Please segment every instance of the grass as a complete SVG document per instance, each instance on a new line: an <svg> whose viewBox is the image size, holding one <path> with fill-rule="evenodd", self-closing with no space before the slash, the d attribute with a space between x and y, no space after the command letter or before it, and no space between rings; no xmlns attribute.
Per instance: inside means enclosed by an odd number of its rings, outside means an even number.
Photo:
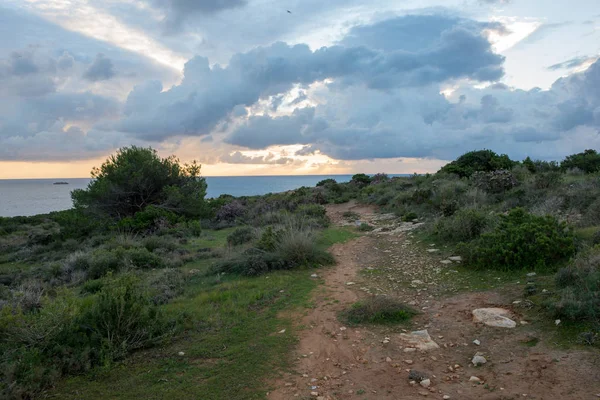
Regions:
<svg viewBox="0 0 600 400"><path fill-rule="evenodd" d="M317 284L306 270L278 271L252 278L229 275L221 277L205 274L213 260L202 260L184 265L183 270L198 269L197 273L190 275L185 294L163 307L166 315L184 318L184 331L172 342L162 347L139 352L121 363L107 370L97 370L90 374L66 379L48 394L48 398L65 399L128 399L135 398L154 399L177 398L226 399L264 399L268 388L266 383L275 371L290 367L289 349L296 343L295 334L298 328L290 316L299 309L309 307L310 294ZM231 230L213 231L192 242L194 246L215 248L225 245L227 236ZM331 228L323 232L320 238L320 247L349 240L356 235L347 230Z"/></svg>
<svg viewBox="0 0 600 400"><path fill-rule="evenodd" d="M319 236L317 243L323 248L327 248L332 245L338 243L344 243L355 238L359 236L358 234L347 228L334 227L330 227L322 231Z"/></svg>
<svg viewBox="0 0 600 400"><path fill-rule="evenodd" d="M396 324L408 321L418 313L403 303L385 296L376 296L356 303L348 310L342 313L341 317L349 323L354 325L366 323L377 324Z"/></svg>

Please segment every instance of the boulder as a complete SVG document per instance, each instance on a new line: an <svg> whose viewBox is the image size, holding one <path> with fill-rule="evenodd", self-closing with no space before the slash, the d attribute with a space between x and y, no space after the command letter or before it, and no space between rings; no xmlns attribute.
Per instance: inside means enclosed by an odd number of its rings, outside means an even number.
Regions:
<svg viewBox="0 0 600 400"><path fill-rule="evenodd" d="M473 317L473 321L476 322L482 323L486 325L494 327L507 328L516 328L516 322L506 316L512 313L508 310L500 308L480 308L472 311Z"/></svg>

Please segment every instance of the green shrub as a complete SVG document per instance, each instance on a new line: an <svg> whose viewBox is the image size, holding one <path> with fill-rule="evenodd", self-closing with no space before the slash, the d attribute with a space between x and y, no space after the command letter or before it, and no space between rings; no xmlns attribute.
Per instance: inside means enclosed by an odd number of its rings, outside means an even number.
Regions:
<svg viewBox="0 0 600 400"><path fill-rule="evenodd" d="M559 270L555 276L555 280L559 296L557 300L552 305L552 309L557 317L563 318L574 321L591 321L600 327L600 247L596 247L592 249L581 253L577 256L569 267Z"/></svg>
<svg viewBox="0 0 600 400"><path fill-rule="evenodd" d="M166 264L165 260L160 256L147 250L146 248L133 248L121 251L117 251L117 256L121 259L123 264L131 266L138 269L149 269L164 268Z"/></svg>
<svg viewBox="0 0 600 400"><path fill-rule="evenodd" d="M522 209L512 209L507 215L500 216L499 222L493 231L483 234L473 242L459 246L459 251L470 266L477 268L501 269L506 270L525 269L532 270L553 267L559 262L573 255L575 251L574 238L573 232L566 225L549 216L535 216L527 213Z"/></svg>
<svg viewBox="0 0 600 400"><path fill-rule="evenodd" d="M556 171L551 171L545 172L535 174L533 180L533 184L536 189L550 189L559 186L562 180L563 176L560 172Z"/></svg>
<svg viewBox="0 0 600 400"><path fill-rule="evenodd" d="M361 174L356 174L352 176L350 183L358 187L363 187L369 185L371 181L371 178L367 175L363 173L359 173Z"/></svg>
<svg viewBox="0 0 600 400"><path fill-rule="evenodd" d="M321 187L330 185L337 184L337 181L334 179L333 179L330 178L319 181L316 185L316 187Z"/></svg>
<svg viewBox="0 0 600 400"><path fill-rule="evenodd" d="M193 221L188 221L187 224L188 230L191 235L195 237L199 237L202 233L202 227L200 221L196 220L191 220Z"/></svg>
<svg viewBox="0 0 600 400"><path fill-rule="evenodd" d="M268 226L264 231L261 236L260 240L258 242L256 247L264 251L274 251L276 248L281 236L281 231L277 231L272 228L274 227Z"/></svg>
<svg viewBox="0 0 600 400"><path fill-rule="evenodd" d="M349 323L354 324L372 323L375 324L393 324L407 321L417 314L417 312L403 303L385 296L375 296L354 304L351 309L341 314Z"/></svg>
<svg viewBox="0 0 600 400"><path fill-rule="evenodd" d="M153 252L160 249L167 251L173 251L180 247L177 242L171 237L163 236L152 235L147 237L143 239L142 244L148 251Z"/></svg>
<svg viewBox="0 0 600 400"><path fill-rule="evenodd" d="M418 218L418 216L416 213L412 212L408 212L403 215L402 220L405 222L411 222Z"/></svg>
<svg viewBox="0 0 600 400"><path fill-rule="evenodd" d="M516 163L510 159L507 155L499 155L490 150L480 150L466 153L450 163L442 167L439 172L449 173L458 175L461 177L469 177L474 173L478 171L490 172L497 170L510 170Z"/></svg>
<svg viewBox="0 0 600 400"><path fill-rule="evenodd" d="M149 285L152 302L158 305L167 303L172 299L182 294L184 290L185 280L185 275L180 269L166 269L161 271L155 276L151 280Z"/></svg>
<svg viewBox="0 0 600 400"><path fill-rule="evenodd" d="M456 212L452 217L444 217L439 219L434 228L434 234L441 240L451 242L468 242L477 238L487 229L493 224L493 217L482 211L474 209L463 209Z"/></svg>
<svg viewBox="0 0 600 400"><path fill-rule="evenodd" d="M366 232L371 231L375 228L374 227L368 224L363 222L358 226L358 230L362 232Z"/></svg>
<svg viewBox="0 0 600 400"><path fill-rule="evenodd" d="M300 266L309 266L328 265L333 264L334 260L331 255L317 246L315 235L311 231L305 230L286 230L281 233L275 249L276 253L280 255L285 262L293 267Z"/></svg>
<svg viewBox="0 0 600 400"><path fill-rule="evenodd" d="M564 171L574 168L578 168L586 173L592 173L600 171L600 154L598 154L596 150L588 149L581 153L574 154L567 157L561 162L560 167Z"/></svg>
<svg viewBox="0 0 600 400"><path fill-rule="evenodd" d="M360 215L358 213L351 211L347 211L342 214L342 215L346 220L355 221L359 219L360 219Z"/></svg>
<svg viewBox="0 0 600 400"><path fill-rule="evenodd" d="M241 227L236 229L232 233L227 236L227 243L231 246L236 246L244 244L252 241L255 237L255 233L253 228L248 226L244 226L246 227Z"/></svg>
<svg viewBox="0 0 600 400"><path fill-rule="evenodd" d="M518 182L512 173L507 170L497 170L489 172L479 171L474 172L471 176L474 186L479 188L487 192L496 194L505 192L517 186Z"/></svg>
<svg viewBox="0 0 600 400"><path fill-rule="evenodd" d="M100 249L93 252L89 261L89 266L87 272L89 279L98 279L110 272L118 272L123 266L122 259L118 256L116 251L112 251Z"/></svg>

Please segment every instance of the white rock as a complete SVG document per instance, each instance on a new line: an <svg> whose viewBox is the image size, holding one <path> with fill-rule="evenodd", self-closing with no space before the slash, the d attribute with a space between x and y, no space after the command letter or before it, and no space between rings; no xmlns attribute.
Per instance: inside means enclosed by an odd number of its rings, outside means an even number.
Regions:
<svg viewBox="0 0 600 400"><path fill-rule="evenodd" d="M504 315L510 315L510 311L505 309L499 308L480 308L472 311L473 317L474 322L480 322L486 325L494 327L507 328L516 328L516 322L509 318Z"/></svg>
<svg viewBox="0 0 600 400"><path fill-rule="evenodd" d="M555 321L555 325L558 326L561 322L561 320L560 319L556 319Z"/></svg>
<svg viewBox="0 0 600 400"><path fill-rule="evenodd" d="M391 361L392 363L392 359L390 357L386 357L386 362L390 363Z"/></svg>
<svg viewBox="0 0 600 400"><path fill-rule="evenodd" d="M445 400L449 400L451 397L448 395L444 395L443 398Z"/></svg>
<svg viewBox="0 0 600 400"><path fill-rule="evenodd" d="M420 285L424 283L423 281L419 280L414 280L410 283L417 285Z"/></svg>
<svg viewBox="0 0 600 400"><path fill-rule="evenodd" d="M352 282L347 282L346 285L353 285L356 283Z"/></svg>
<svg viewBox="0 0 600 400"><path fill-rule="evenodd" d="M452 261L450 260L442 260L439 262L446 265L451 264L452 264Z"/></svg>
<svg viewBox="0 0 600 400"><path fill-rule="evenodd" d="M475 376L471 376L469 380L471 382L481 382L481 379Z"/></svg>
<svg viewBox="0 0 600 400"><path fill-rule="evenodd" d="M528 277L532 277L536 276L536 273L534 272L530 272L532 273L527 273L526 276Z"/></svg>
<svg viewBox="0 0 600 400"><path fill-rule="evenodd" d="M310 394L312 395L310 396L317 397L319 396L318 392L311 392Z"/></svg>
<svg viewBox="0 0 600 400"><path fill-rule="evenodd" d="M415 331L408 334L404 333L400 334L401 339L406 342L411 347L413 347L423 351L425 351L439 348L438 344L432 340L427 330L422 330L420 331Z"/></svg>
<svg viewBox="0 0 600 400"><path fill-rule="evenodd" d="M476 339L472 342L476 345L478 346L482 343L478 340Z"/></svg>
<svg viewBox="0 0 600 400"><path fill-rule="evenodd" d="M439 252L439 249L431 248L433 249L427 249L427 252L432 253Z"/></svg>
<svg viewBox="0 0 600 400"><path fill-rule="evenodd" d="M472 363L476 366L483 365L483 364L488 363L487 362L486 358L480 355L475 355L472 359Z"/></svg>
<svg viewBox="0 0 600 400"><path fill-rule="evenodd" d="M282 334L286 332L286 329L282 329L284 330L279 331L279 334Z"/></svg>
<svg viewBox="0 0 600 400"><path fill-rule="evenodd" d="M415 348L404 348L404 350L403 350L405 353L414 352L418 349Z"/></svg>
<svg viewBox="0 0 600 400"><path fill-rule="evenodd" d="M181 351L179 352L178 353L179 356L183 356L186 354L182 351Z"/></svg>
<svg viewBox="0 0 600 400"><path fill-rule="evenodd" d="M456 261L458 262L462 261L462 257L460 256L452 256L447 258L452 261Z"/></svg>
<svg viewBox="0 0 600 400"><path fill-rule="evenodd" d="M318 275L316 274L311 274L311 278L318 278Z"/></svg>
<svg viewBox="0 0 600 400"><path fill-rule="evenodd" d="M421 386L427 388L431 385L431 383L430 379L425 379L420 382L420 384Z"/></svg>

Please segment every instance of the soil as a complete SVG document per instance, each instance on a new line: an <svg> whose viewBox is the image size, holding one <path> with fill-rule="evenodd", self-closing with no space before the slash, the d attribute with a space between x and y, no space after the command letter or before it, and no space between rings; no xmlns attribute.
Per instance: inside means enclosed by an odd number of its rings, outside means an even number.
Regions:
<svg viewBox="0 0 600 400"><path fill-rule="evenodd" d="M396 399L432 398L437 399L596 399L600 398L600 353L595 350L578 349L562 350L545 339L548 335L535 323L525 320L523 303L518 302L519 293L506 287L485 291L463 291L464 282L453 277L455 265L442 256L442 251L417 244L411 229L419 224L401 223L392 216L377 214L373 208L352 203L328 206L328 214L335 225L358 224L345 218L344 213L350 211L359 215L358 219L379 228L372 232L343 244L334 245L331 249L337 260L337 266L318 272L323 285L314 293L313 306L298 323L302 328L294 356L296 360L293 372L283 373L268 395L268 399ZM411 305L420 312L409 324L395 326L348 326L339 315L357 301L375 295L388 295ZM472 310L487 307L501 307L511 311L511 318L518 323L515 329L490 327L473 321ZM425 329L439 347L428 351L415 350L402 338L401 334ZM420 371L432 384L427 388L408 376L411 370ZM470 362L476 353L481 353L488 361L477 368ZM481 382L473 382L471 377L478 377Z"/></svg>

